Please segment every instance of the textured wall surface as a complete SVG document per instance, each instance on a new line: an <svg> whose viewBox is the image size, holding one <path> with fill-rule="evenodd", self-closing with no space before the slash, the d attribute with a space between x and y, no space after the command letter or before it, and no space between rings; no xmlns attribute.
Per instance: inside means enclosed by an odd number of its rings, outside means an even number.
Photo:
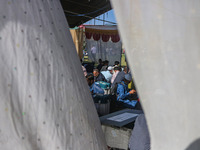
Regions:
<svg viewBox="0 0 200 150"><path fill-rule="evenodd" d="M75 49L61 5L59 0L1 0L0 4L0 93L0 150L93 150L103 150L106 146L104 137L92 99L89 92L88 86L84 78L80 62Z"/></svg>
<svg viewBox="0 0 200 150"><path fill-rule="evenodd" d="M195 146L189 145L200 137L200 116L200 104L199 100L200 96L200 32L200 8L199 10L200 1L196 0L128 0L124 1L116 0L112 0L113 5L121 35L126 49L128 60L132 70L136 84L147 119L147 121L150 131L152 146L152 150L175 150L192 149L200 147L199 142L195 142Z"/></svg>

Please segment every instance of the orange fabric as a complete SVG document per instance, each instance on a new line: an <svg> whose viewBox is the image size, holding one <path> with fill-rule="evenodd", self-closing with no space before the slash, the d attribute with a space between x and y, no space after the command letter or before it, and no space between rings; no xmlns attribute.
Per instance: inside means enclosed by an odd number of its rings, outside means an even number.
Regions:
<svg viewBox="0 0 200 150"><path fill-rule="evenodd" d="M84 58L83 57L83 29L81 28L77 29L70 29L70 30L72 37L74 43L78 54L80 59Z"/></svg>

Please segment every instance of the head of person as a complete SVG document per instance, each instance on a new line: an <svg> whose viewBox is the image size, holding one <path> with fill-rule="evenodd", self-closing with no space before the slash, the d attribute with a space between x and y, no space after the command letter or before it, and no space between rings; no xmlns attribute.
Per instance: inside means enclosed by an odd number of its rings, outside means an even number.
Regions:
<svg viewBox="0 0 200 150"><path fill-rule="evenodd" d="M99 59L99 64L102 64L102 59Z"/></svg>
<svg viewBox="0 0 200 150"><path fill-rule="evenodd" d="M129 84L132 80L132 76L130 74L126 74L124 78L124 80L125 84Z"/></svg>
<svg viewBox="0 0 200 150"><path fill-rule="evenodd" d="M94 69L93 72L94 77L98 77L99 74L99 70L98 69Z"/></svg>
<svg viewBox="0 0 200 150"><path fill-rule="evenodd" d="M114 72L120 71L120 67L119 66L115 66L114 68Z"/></svg>
<svg viewBox="0 0 200 150"><path fill-rule="evenodd" d="M125 66L123 71L127 74L128 72L128 68L126 67Z"/></svg>
<svg viewBox="0 0 200 150"><path fill-rule="evenodd" d="M87 82L90 87L94 82L94 78L93 74L88 74L86 77Z"/></svg>
<svg viewBox="0 0 200 150"><path fill-rule="evenodd" d="M106 60L104 62L104 66L108 66L109 62L110 61Z"/></svg>
<svg viewBox="0 0 200 150"><path fill-rule="evenodd" d="M112 74L113 74L113 68L114 67L110 66L106 69Z"/></svg>
<svg viewBox="0 0 200 150"><path fill-rule="evenodd" d="M119 66L119 61L115 61L114 64L115 66Z"/></svg>

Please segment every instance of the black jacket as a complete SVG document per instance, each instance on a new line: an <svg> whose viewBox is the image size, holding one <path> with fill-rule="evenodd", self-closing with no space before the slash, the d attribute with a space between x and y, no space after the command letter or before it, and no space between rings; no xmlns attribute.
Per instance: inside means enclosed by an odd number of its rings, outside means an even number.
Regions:
<svg viewBox="0 0 200 150"><path fill-rule="evenodd" d="M95 82L100 81L105 81L106 83L106 80L103 74L102 73L98 73L100 74L96 77L94 77L94 80Z"/></svg>

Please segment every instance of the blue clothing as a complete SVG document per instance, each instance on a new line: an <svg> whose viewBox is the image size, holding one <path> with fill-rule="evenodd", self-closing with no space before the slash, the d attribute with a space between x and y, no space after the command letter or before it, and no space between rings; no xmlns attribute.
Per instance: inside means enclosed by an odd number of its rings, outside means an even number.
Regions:
<svg viewBox="0 0 200 150"><path fill-rule="evenodd" d="M90 92L91 90L92 94L104 94L104 90L101 88L99 84L94 82L90 87Z"/></svg>
<svg viewBox="0 0 200 150"><path fill-rule="evenodd" d="M112 77L112 73L111 75L110 71L103 71L100 73L102 73L107 81L108 82L110 83Z"/></svg>
<svg viewBox="0 0 200 150"><path fill-rule="evenodd" d="M117 101L120 101L126 104L132 106L130 107L135 107L137 103L137 101L133 100L129 100L129 96L131 95L128 91L128 85L123 82L125 81L122 81L122 82L118 84L117 89Z"/></svg>

